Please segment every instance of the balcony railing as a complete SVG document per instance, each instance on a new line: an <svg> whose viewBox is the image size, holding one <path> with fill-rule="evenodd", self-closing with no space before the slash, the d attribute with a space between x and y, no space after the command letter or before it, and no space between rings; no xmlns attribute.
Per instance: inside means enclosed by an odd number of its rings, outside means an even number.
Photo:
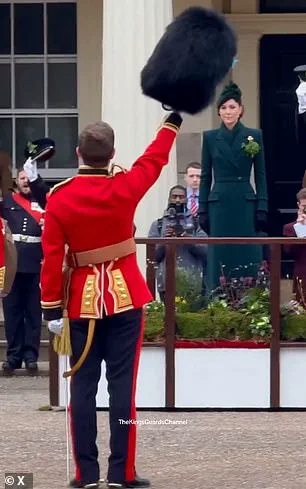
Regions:
<svg viewBox="0 0 306 489"><path fill-rule="evenodd" d="M280 314L281 255L282 245L306 245L306 240L297 238L241 238L136 238L137 245L145 245L147 258L146 279L154 299L156 292L155 245L164 245L166 249L165 308L165 331L164 342L157 345L165 348L165 378L166 408L173 408L175 404L175 341L176 305L175 301L176 293L176 245L197 245L203 244L212 245L267 245L270 250L269 260L270 282L270 313L272 328L272 333L270 341L270 407L278 409L280 405L280 348L285 347L306 347L306 342L297 342L281 341ZM58 405L58 359L53 349L50 337L49 357L50 361L50 405ZM144 347L149 346L144 343Z"/></svg>

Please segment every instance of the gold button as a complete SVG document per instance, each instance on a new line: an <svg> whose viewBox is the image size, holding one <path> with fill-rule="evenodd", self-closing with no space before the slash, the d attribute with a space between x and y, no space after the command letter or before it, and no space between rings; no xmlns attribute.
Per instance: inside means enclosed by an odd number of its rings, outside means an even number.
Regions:
<svg viewBox="0 0 306 489"><path fill-rule="evenodd" d="M86 299L90 299L91 297L90 293L89 295L88 293L86 296Z"/></svg>
<svg viewBox="0 0 306 489"><path fill-rule="evenodd" d="M123 285L123 282L121 281L117 281L117 285L119 286Z"/></svg>
<svg viewBox="0 0 306 489"><path fill-rule="evenodd" d="M85 304L85 305L89 306L90 305L90 301L86 301Z"/></svg>
<svg viewBox="0 0 306 489"><path fill-rule="evenodd" d="M121 294L121 298L123 299L127 298L127 294Z"/></svg>

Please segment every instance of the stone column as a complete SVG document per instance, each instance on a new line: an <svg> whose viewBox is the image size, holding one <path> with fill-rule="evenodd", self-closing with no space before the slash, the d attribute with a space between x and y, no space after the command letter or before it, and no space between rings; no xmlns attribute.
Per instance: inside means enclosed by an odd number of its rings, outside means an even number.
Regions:
<svg viewBox="0 0 306 489"><path fill-rule="evenodd" d="M249 33L239 33L238 44L238 58L239 60L232 72L233 79L241 88L243 95L243 102L245 106L245 111L244 120L245 124L254 127L259 127L260 123L259 88L259 46L260 34L255 32L251 32Z"/></svg>
<svg viewBox="0 0 306 489"><path fill-rule="evenodd" d="M240 86L243 96L243 103L245 107L245 113L242 122L249 127L260 128L260 112L259 89L259 43L260 35L256 32L251 32L249 33L240 33L238 43L238 57L239 61L232 71L233 80ZM254 171L253 169L251 176L251 183L255 189Z"/></svg>
<svg viewBox="0 0 306 489"><path fill-rule="evenodd" d="M172 0L104 0L103 19L102 106L102 119L108 122L114 127L116 135L116 154L113 161L128 168L144 150L154 137L159 124L167 113L162 109L160 104L142 95L140 84L140 74L142 69L168 24L172 21L173 16L172 7ZM169 188L177 182L176 151L174 147L171 156L170 163L163 171L158 181L139 204L136 216L137 236L146 237L152 221L161 216L166 206ZM143 251L139 256L143 268ZM145 247L141 246L139 252Z"/></svg>

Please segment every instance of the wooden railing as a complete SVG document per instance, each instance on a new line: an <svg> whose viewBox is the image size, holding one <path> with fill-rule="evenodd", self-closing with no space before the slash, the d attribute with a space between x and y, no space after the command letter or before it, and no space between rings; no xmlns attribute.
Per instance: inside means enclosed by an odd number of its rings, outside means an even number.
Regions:
<svg viewBox="0 0 306 489"><path fill-rule="evenodd" d="M166 250L165 314L165 340L164 344L166 356L165 375L166 408L173 408L175 404L175 321L176 311L175 307L176 283L175 277L176 261L176 246L190 244L227 245L267 245L270 249L269 263L270 267L270 309L272 328L272 335L270 343L270 408L279 408L280 404L280 347L306 347L306 342L293 343L293 342L280 341L280 292L281 270L281 248L285 245L306 245L306 240L297 238L248 238L136 238L137 245L145 245L147 258L146 279L154 299L156 290L155 275L155 245L164 245ZM50 342L50 405L58 405L58 356L54 353Z"/></svg>

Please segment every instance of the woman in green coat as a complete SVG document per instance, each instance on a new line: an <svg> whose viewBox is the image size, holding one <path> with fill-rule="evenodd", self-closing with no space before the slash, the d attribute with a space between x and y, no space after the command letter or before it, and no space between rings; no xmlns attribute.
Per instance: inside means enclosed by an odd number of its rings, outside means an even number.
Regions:
<svg viewBox="0 0 306 489"><path fill-rule="evenodd" d="M222 122L219 129L204 132L203 136L202 159L202 169L199 200L199 218L202 229L211 237L256 237L258 233L266 231L268 204L264 152L262 134L261 130L246 127L240 122L243 112L240 88L232 82L222 92L218 101L218 112ZM224 275L228 279L232 277L255 276L262 258L262 247L257 245L209 245L208 252L207 288L211 291L220 285L220 277ZM251 172L254 167L256 194L250 182Z"/></svg>

